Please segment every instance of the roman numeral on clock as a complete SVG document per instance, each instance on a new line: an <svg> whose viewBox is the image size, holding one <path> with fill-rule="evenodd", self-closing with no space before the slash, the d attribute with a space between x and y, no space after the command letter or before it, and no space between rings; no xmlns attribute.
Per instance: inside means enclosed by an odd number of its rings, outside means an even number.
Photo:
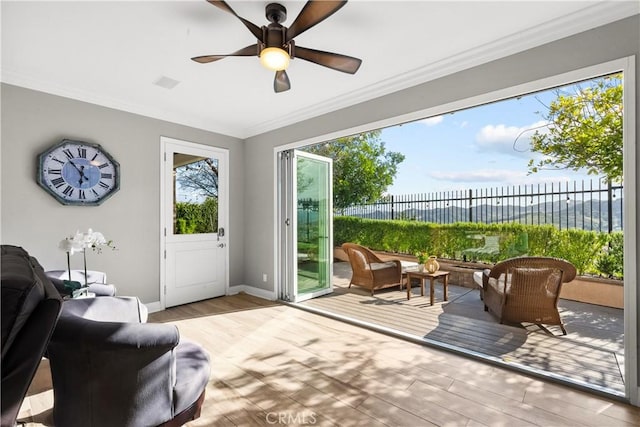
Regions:
<svg viewBox="0 0 640 427"><path fill-rule="evenodd" d="M63 149L63 152L66 156L68 159L73 159L74 157L72 153L69 149L65 149L64 151Z"/></svg>
<svg viewBox="0 0 640 427"><path fill-rule="evenodd" d="M59 178L54 179L50 182L57 188L61 188L60 187L65 184L65 180L61 177Z"/></svg>
<svg viewBox="0 0 640 427"><path fill-rule="evenodd" d="M68 185L67 186L63 191L64 194L70 197L74 196L73 195L74 188Z"/></svg>
<svg viewBox="0 0 640 427"><path fill-rule="evenodd" d="M101 181L100 180L99 185L100 187L106 189L110 188L109 187L109 185Z"/></svg>
<svg viewBox="0 0 640 427"><path fill-rule="evenodd" d="M101 176L101 178L108 179L113 179L113 175L110 173L102 173Z"/></svg>
<svg viewBox="0 0 640 427"><path fill-rule="evenodd" d="M84 190L81 190L80 188L79 192L79 196L78 198L82 200L85 199L86 199Z"/></svg>
<svg viewBox="0 0 640 427"><path fill-rule="evenodd" d="M60 169L48 169L48 173L51 175L61 175L62 170Z"/></svg>
<svg viewBox="0 0 640 427"><path fill-rule="evenodd" d="M78 156L82 158L86 158L87 154L87 152L86 148L81 147L79 148L78 149Z"/></svg>

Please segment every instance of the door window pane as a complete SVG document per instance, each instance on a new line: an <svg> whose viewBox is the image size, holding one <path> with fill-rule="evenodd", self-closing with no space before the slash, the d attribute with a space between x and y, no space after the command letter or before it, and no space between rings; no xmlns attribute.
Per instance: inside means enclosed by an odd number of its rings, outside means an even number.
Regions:
<svg viewBox="0 0 640 427"><path fill-rule="evenodd" d="M178 153L174 153L173 158L174 188L174 225L173 230L174 234L187 234L216 233L218 229L218 160L214 158L208 158Z"/></svg>
<svg viewBox="0 0 640 427"><path fill-rule="evenodd" d="M298 294L313 292L330 287L329 260L330 249L328 243L330 206L328 181L329 177L329 165L325 162L299 157L297 173L297 214L298 278Z"/></svg>

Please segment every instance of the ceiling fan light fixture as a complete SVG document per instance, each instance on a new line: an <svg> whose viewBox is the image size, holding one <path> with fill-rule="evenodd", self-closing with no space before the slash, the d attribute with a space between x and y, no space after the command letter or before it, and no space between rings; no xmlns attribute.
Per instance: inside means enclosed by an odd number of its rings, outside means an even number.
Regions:
<svg viewBox="0 0 640 427"><path fill-rule="evenodd" d="M267 47L260 52L260 61L263 66L268 69L274 71L278 71L285 70L289 67L290 58L289 54L284 50L280 48L276 47Z"/></svg>

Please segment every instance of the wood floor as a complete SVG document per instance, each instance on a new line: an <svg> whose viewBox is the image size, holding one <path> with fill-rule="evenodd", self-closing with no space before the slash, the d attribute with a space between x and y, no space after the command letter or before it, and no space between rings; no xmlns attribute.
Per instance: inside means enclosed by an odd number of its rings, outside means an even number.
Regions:
<svg viewBox="0 0 640 427"><path fill-rule="evenodd" d="M263 426L286 425L353 426L546 426L640 426L640 409L601 397L543 381L449 353L415 344L288 306L241 294L177 307L153 314L150 321L175 323L179 328L181 336L199 342L210 353L212 370L201 417L188 426ZM32 421L26 425L50 425L51 392L45 361L23 407L22 416Z"/></svg>

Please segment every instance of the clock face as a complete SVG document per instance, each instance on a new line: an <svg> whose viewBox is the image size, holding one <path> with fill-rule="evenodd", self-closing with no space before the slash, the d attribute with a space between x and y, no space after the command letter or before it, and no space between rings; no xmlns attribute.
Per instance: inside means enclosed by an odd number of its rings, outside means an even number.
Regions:
<svg viewBox="0 0 640 427"><path fill-rule="evenodd" d="M97 205L110 196L119 189L119 165L100 145L68 140L64 140L39 155L38 183L62 204L89 205Z"/></svg>

